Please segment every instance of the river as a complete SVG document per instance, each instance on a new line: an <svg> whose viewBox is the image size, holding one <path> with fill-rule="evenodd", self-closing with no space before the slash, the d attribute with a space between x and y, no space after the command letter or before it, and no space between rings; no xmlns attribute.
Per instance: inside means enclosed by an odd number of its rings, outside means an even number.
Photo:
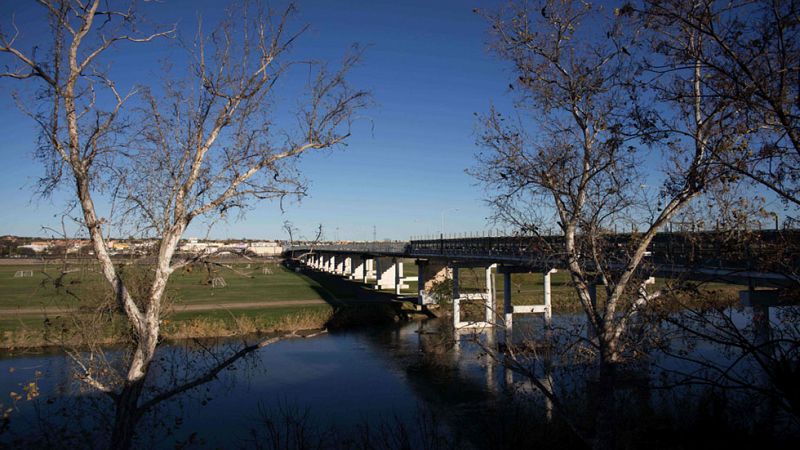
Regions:
<svg viewBox="0 0 800 450"><path fill-rule="evenodd" d="M525 420L541 421L549 415L544 401L521 376L511 374L481 349L487 338L464 335L453 344L449 321L429 319L324 334L313 338L285 340L266 347L240 360L206 384L155 406L139 424L135 446L146 448L173 448L184 446L211 448L250 447L301 429L308 442L354 442L360 439L384 439L402 429L422 439L444 439L458 447L484 447L491 442L503 442L502 447L512 447L513 430L503 429L510 424L504 411L523 405ZM75 446L62 436L71 435L87 446L102 446L102 432L110 419L109 402L102 395L80 391L71 377L70 360L61 352L0 358L0 389L5 407L12 405L9 425L0 436L0 445ZM182 343L161 346L161 357L149 376L160 390L191 379L215 364L217 358L243 345L237 339L197 345ZM38 398L27 402L23 385L38 378ZM13 391L24 397L14 405L6 395ZM576 322L576 316L559 316L560 325ZM289 422L303 424L292 431ZM520 412L517 408L513 420L519 422ZM583 381L566 381L580 387Z"/></svg>

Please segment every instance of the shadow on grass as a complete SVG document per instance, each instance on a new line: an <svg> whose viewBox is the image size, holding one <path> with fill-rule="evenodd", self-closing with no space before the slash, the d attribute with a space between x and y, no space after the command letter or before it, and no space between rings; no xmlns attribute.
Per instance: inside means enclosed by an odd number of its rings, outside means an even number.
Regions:
<svg viewBox="0 0 800 450"><path fill-rule="evenodd" d="M409 320L409 312L403 309L403 303L394 294L375 290L361 283L345 279L340 276L317 271L301 266L289 266L298 274L312 281L311 286L319 296L332 306L334 311L330 320L326 323L326 327L331 330L372 325L379 325Z"/></svg>

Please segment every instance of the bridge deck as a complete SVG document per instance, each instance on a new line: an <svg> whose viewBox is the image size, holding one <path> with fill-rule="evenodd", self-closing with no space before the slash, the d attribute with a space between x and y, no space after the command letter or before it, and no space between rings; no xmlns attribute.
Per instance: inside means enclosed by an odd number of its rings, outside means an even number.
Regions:
<svg viewBox="0 0 800 450"><path fill-rule="evenodd" d="M797 286L800 282L800 230L774 230L749 232L686 232L657 234L649 246L649 254L642 266L642 270L648 270L658 276L686 278L700 280L717 280L740 284L753 283L770 286ZM354 255L412 258L445 259L451 262L469 264L504 264L539 270L565 266L563 236L499 236L449 239L415 240L407 242L371 242L340 245L297 246L287 250L298 252L325 252ZM602 237L604 260L603 265L610 270L623 268L629 252L641 237L636 234L609 234Z"/></svg>

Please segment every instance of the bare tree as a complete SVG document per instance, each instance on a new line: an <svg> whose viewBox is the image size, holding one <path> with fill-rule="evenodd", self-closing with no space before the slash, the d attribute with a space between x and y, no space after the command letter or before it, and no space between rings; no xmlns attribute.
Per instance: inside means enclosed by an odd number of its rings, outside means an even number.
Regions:
<svg viewBox="0 0 800 450"><path fill-rule="evenodd" d="M708 90L705 95L722 99L735 105L735 119L731 124L746 140L718 155L720 161L734 174L766 187L778 195L781 200L795 208L800 204L800 100L800 3L794 0L722 1L649 0L638 4L634 3L625 7L629 13L638 9L652 29L673 34L678 28L695 33L703 40L705 50L696 56L707 75Z"/></svg>
<svg viewBox="0 0 800 450"><path fill-rule="evenodd" d="M640 37L642 26L587 2L542 1L513 3L498 12L483 14L491 25L491 50L510 63L517 78L510 88L517 92L516 113L510 118L493 109L484 119L478 144L486 150L479 155L479 165L473 172L489 190L498 219L538 233L555 226L562 239L541 241L562 258L588 322L589 348L594 354L598 398L594 430L580 434L596 448L613 448L614 386L617 368L636 347L629 330L633 320L660 292L648 293L644 283L649 277L644 258L654 236L678 212L699 195L717 178L715 156L733 144L724 130L731 109L725 101L706 101L707 78L700 58L705 44L702 34L687 27L673 41L659 40L662 47L647 49L662 52L658 61L643 58L646 46L655 42ZM614 239L611 232L620 222L636 231L624 243ZM558 405L553 389L544 383L534 383ZM657 191L648 188L648 179L662 183ZM597 287L604 284L604 296L597 297Z"/></svg>
<svg viewBox="0 0 800 450"><path fill-rule="evenodd" d="M288 245L292 250L290 252L290 259L293 261L298 261L304 258L311 253L321 240L323 236L323 225L319 224L316 229L314 237L309 240L301 238L308 245L309 250L296 256L294 251L295 239L294 234L299 231L289 220L284 221L283 228L286 231L289 238Z"/></svg>
<svg viewBox="0 0 800 450"><path fill-rule="evenodd" d="M10 69L1 74L5 78L37 80L42 89L30 110L41 131L39 155L49 171L42 184L45 191L56 188L63 175L70 181L104 278L115 294L118 309L130 326L131 350L124 373L117 377L98 372L95 365L82 363L80 379L115 400L118 420L112 438L113 446L129 447L136 421L123 419L134 416L148 369L158 345L164 293L171 273L191 261L174 261L175 250L186 227L198 217L216 218L232 208L243 208L255 199L276 198L304 192L304 182L292 169L292 163L303 153L337 146L349 137L352 114L367 103L367 93L349 88L344 77L360 58L358 50L346 56L340 68L333 70L318 62L305 62L309 79L298 101L297 126L286 128L274 122L272 108L279 108L273 93L295 63L288 59L290 48L307 27L291 31L292 2L281 13L262 9L259 4L244 3L208 35L200 30L194 42L191 69L183 80L169 83L160 95L146 88L137 115L131 116L140 126L126 120L126 105L137 91L122 94L103 68L113 49L123 42L143 43L174 35L174 29L141 34L133 6L126 10L111 10L101 1L42 0L50 25L50 42L38 43L28 52L18 46L19 29L0 33L0 52L6 55ZM157 261L145 288L132 292L111 258L107 241L108 218L101 217L95 203L105 194L126 206L124 220L141 220L139 229L158 237Z"/></svg>

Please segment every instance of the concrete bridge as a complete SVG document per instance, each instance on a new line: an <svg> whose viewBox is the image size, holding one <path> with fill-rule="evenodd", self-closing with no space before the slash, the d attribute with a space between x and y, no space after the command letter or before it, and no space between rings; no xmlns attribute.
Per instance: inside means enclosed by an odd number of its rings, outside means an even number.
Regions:
<svg viewBox="0 0 800 450"><path fill-rule="evenodd" d="M406 242L370 242L336 245L292 246L286 252L298 255L311 268L337 274L382 290L393 289L398 296L409 287L408 282L418 281L419 291L413 301L422 309L432 302L430 293L434 281L453 279L454 327L459 328L493 325L496 308L496 291L492 270L503 276L504 323L510 328L515 314L542 314L547 324L552 319L550 276L566 266L562 236L488 236L413 240ZM659 233L651 243L647 256L640 269L646 284L652 283L655 276L702 281L717 281L749 286L741 295L745 304L763 303L774 296L775 291L756 291L755 287L790 288L800 286L800 230L773 230L742 233L706 231L700 232ZM544 303L539 305L512 306L511 274L537 272L542 273ZM627 249L639 238L637 234L611 234L602 237L606 251L604 265L608 269L623 268ZM459 292L459 268L485 269L485 292L465 294ZM486 320L474 322L461 322L460 301L481 300L486 304ZM418 268L418 277L405 277L402 259L413 259ZM595 298L597 282L590 287Z"/></svg>

